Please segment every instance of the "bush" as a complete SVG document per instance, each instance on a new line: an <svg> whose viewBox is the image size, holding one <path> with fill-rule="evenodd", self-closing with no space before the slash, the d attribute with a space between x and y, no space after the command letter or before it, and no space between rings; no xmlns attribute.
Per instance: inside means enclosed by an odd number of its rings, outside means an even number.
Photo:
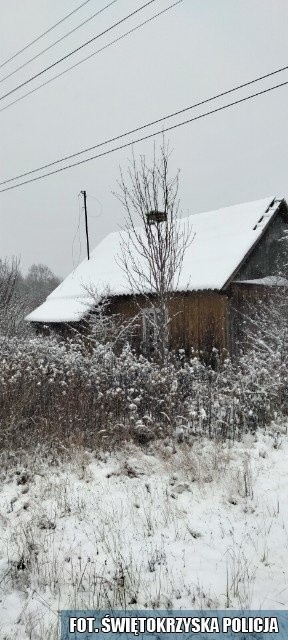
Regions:
<svg viewBox="0 0 288 640"><path fill-rule="evenodd" d="M135 353L126 345L119 354L115 353L111 344L96 344L88 349L79 337L64 342L55 337L35 337L28 339L14 337L0 341L0 378L1 382L0 401L0 448L33 448L44 441L60 446L79 443L91 448L99 446L114 447L129 439L144 443L159 437L191 438L197 435L207 435L212 438L226 438L239 439L246 432L268 423L283 409L282 397L287 386L287 367L283 359L280 367L273 362L264 362L257 352L252 351L236 364L227 359L214 369L206 366L193 356L187 360L182 353L172 354L164 367Z"/></svg>

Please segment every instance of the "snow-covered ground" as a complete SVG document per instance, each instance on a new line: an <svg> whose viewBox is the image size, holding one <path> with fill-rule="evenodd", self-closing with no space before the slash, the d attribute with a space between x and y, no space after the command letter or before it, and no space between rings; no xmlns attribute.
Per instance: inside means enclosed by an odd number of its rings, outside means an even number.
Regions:
<svg viewBox="0 0 288 640"><path fill-rule="evenodd" d="M192 446L155 444L146 452L131 445L120 453L95 455L75 449L74 463L55 465L52 460L18 463L7 472L3 466L0 500L0 575L1 638L7 640L57 640L58 611L63 608L173 608L177 609L210 608L247 608L280 609L288 608L288 513L287 496L288 474L288 448L287 427L274 426L235 445L221 444L200 440Z"/></svg>

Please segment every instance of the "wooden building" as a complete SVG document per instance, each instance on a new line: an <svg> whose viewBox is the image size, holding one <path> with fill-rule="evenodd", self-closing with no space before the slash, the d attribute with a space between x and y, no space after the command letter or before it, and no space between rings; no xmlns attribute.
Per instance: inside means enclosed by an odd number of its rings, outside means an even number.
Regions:
<svg viewBox="0 0 288 640"><path fill-rule="evenodd" d="M249 306L262 299L273 296L280 287L286 296L286 279L278 277L285 265L286 253L284 237L288 227L288 208L284 199L267 198L259 201L228 207L215 211L190 216L188 222L191 226L194 238L186 252L177 287L173 292L167 306L169 321L169 344L171 348L184 348L187 352L192 348L208 357L214 347L234 355L237 351L237 346L243 339L243 320ZM95 290L99 296L109 291L108 313L131 321L137 316L133 338L134 346L148 350L153 331L151 319L153 296L147 291L144 295L133 294L129 288L127 277L119 265L119 257L121 249L121 235L117 232L108 235L92 252L90 260L84 260L43 303L26 318L38 327L46 326L60 330L83 323L95 304L95 297L90 293ZM186 224L188 219L181 219L178 224Z"/></svg>

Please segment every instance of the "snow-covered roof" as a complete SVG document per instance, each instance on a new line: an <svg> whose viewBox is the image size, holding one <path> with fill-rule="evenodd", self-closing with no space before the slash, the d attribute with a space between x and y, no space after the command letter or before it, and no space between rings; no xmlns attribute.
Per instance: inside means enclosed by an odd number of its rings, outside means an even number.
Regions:
<svg viewBox="0 0 288 640"><path fill-rule="evenodd" d="M178 291L190 291L210 289L221 290L250 250L260 237L272 218L281 201L272 197L232 206L205 213L195 214L179 220L179 226L190 224L194 238L186 251L177 287ZM91 290L96 291L99 296L109 290L110 295L128 295L132 293L125 273L119 266L119 255L121 255L121 238L126 234L122 232L113 232L106 236L91 253L90 260L85 259L48 297L44 303L27 316L27 320L35 322L65 322L80 321L95 304L95 298L90 294Z"/></svg>

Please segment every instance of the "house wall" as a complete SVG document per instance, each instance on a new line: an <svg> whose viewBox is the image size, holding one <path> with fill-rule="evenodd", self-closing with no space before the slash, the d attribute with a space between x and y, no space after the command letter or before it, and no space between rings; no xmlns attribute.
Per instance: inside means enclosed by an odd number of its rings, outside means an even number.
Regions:
<svg viewBox="0 0 288 640"><path fill-rule="evenodd" d="M273 303L273 296L278 295L279 291L278 287L248 284L233 282L230 287L230 292L228 307L228 322L229 330L228 345L229 351L232 356L237 357L242 351L246 351L249 345L246 333L246 327L253 333L253 322L252 320L253 314L259 303ZM287 291L283 290L283 295L287 295Z"/></svg>
<svg viewBox="0 0 288 640"><path fill-rule="evenodd" d="M248 256L227 288L226 292L228 296L228 313L227 317L228 335L228 348L231 356L237 356L241 350L247 348L246 329L246 323L251 323L249 319L253 313L253 307L257 306L261 300L265 302L273 297L277 290L274 288L261 285L236 282L243 280L251 280L273 275L284 274L287 269L288 255L286 242L281 242L288 229L288 212L286 202L281 202L276 215L258 243Z"/></svg>
<svg viewBox="0 0 288 640"><path fill-rule="evenodd" d="M284 270L287 262L287 243L280 242L288 228L287 204L283 202L280 206L277 214L265 232L257 245L253 250L237 273L236 280L261 278L268 275L277 275Z"/></svg>
<svg viewBox="0 0 288 640"><path fill-rule="evenodd" d="M285 270L285 266L288 262L286 243L280 242L288 228L288 209L284 200L278 207L277 213L258 243L245 260L237 273L234 273L233 282L228 284L224 292L206 291L179 293L175 294L169 303L170 333L170 347L174 349L183 348L188 354L193 346L196 352L201 352L208 361L214 346L221 352L225 349L233 355L238 353L238 341L243 342L245 338L243 323L250 312L251 306L264 297L271 295L271 289L261 286L237 284L237 280L247 280L260 278L270 275L276 275ZM146 297L138 295L136 300L128 296L113 298L107 311L111 314L116 314L132 325L131 342L135 348L141 348L143 340L142 331L142 320L140 310L148 306ZM61 331L62 335L68 334L71 326L67 324L51 326L51 330ZM83 326L83 331L87 331L87 327L84 322L77 324Z"/></svg>
<svg viewBox="0 0 288 640"><path fill-rule="evenodd" d="M228 307L228 299L226 295L211 291L196 292L175 294L168 304L168 310L170 321L170 348L176 349L183 348L188 353L192 347L198 352L202 351L204 358L209 359L213 346L222 351L228 347L228 329L227 325ZM138 322L136 319L132 342L133 346L141 348L142 342L142 327L141 310L148 306L146 298L138 295L136 301L129 297L121 297L112 301L109 308L110 313L119 315L128 322L138 315Z"/></svg>
<svg viewBox="0 0 288 640"><path fill-rule="evenodd" d="M216 292L210 291L202 291L174 297L171 301L170 305L171 329L171 339L173 348L183 348L189 352L192 346L197 351L202 352L207 360L210 356L214 346L221 352L227 348L227 297Z"/></svg>

